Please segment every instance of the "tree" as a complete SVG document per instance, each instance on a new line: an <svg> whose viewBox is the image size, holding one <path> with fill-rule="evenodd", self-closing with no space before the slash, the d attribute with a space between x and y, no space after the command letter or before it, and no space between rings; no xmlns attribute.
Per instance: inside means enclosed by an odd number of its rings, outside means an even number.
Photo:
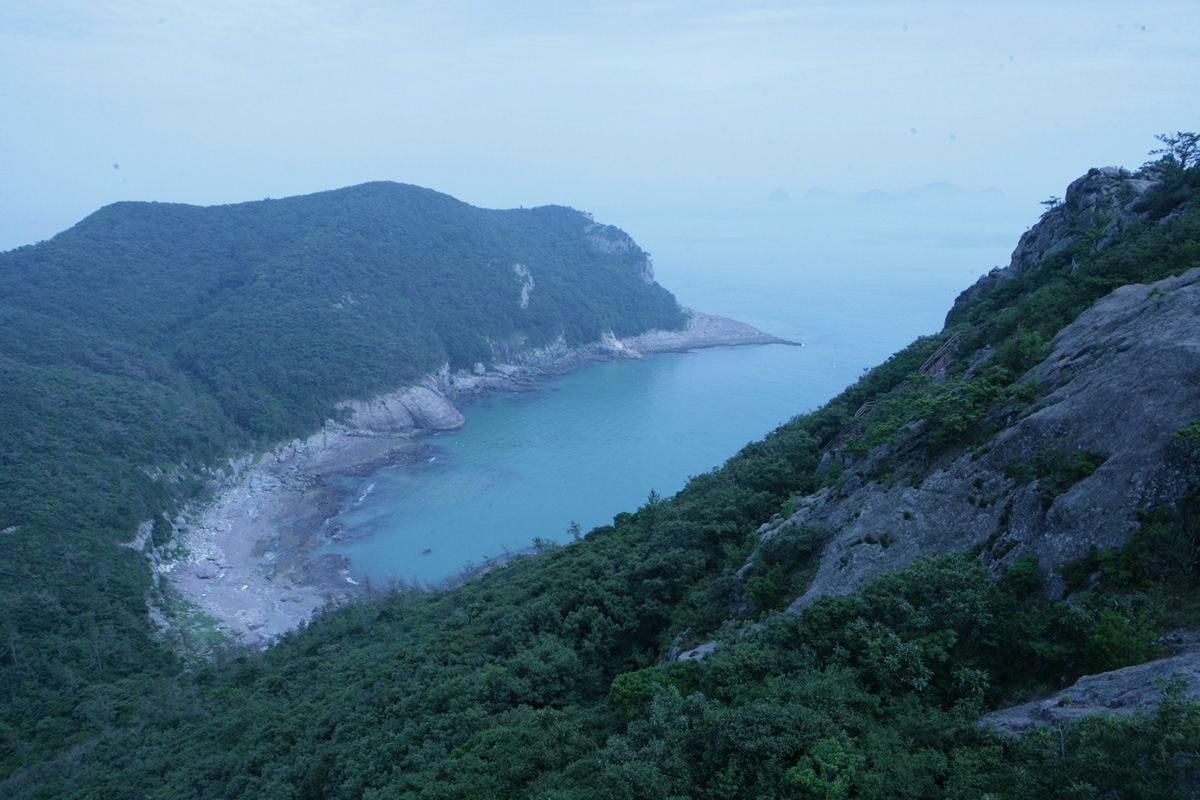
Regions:
<svg viewBox="0 0 1200 800"><path fill-rule="evenodd" d="M1182 170L1188 170L1200 164L1200 134L1192 132L1177 132L1174 136L1165 133L1154 136L1157 140L1163 143L1167 147L1151 150L1150 155L1161 155L1169 165L1177 166Z"/></svg>
<svg viewBox="0 0 1200 800"><path fill-rule="evenodd" d="M1046 210L1042 214L1043 219L1052 211L1061 205L1063 201L1061 197L1057 196L1052 196L1048 199L1040 202L1041 205L1046 206Z"/></svg>
<svg viewBox="0 0 1200 800"><path fill-rule="evenodd" d="M853 752L848 736L843 734L818 740L807 755L801 757L798 764L790 769L787 774L790 781L806 790L808 796L828 800L838 800L846 796L857 771L865 764L865 758Z"/></svg>

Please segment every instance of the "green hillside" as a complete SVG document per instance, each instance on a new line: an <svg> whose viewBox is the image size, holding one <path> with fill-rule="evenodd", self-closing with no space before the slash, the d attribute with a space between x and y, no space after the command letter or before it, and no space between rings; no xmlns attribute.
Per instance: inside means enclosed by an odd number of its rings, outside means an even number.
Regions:
<svg viewBox="0 0 1200 800"><path fill-rule="evenodd" d="M478 209L432 190L389 183L375 183L308 196L207 208L171 204L121 203L106 207L49 241L0 255L1 352L31 366L74 368L140 379L183 379L219 405L221 413L244 433L270 441L311 430L333 414L335 401L393 390L448 362L452 370L493 361L489 342L545 345L562 335L570 346L596 341L605 330L626 337L651 328L678 329L683 321L670 293L640 277L647 255L618 230L595 225L585 214L563 207L502 211ZM516 263L528 269L537 284L522 308Z"/></svg>
<svg viewBox="0 0 1200 800"><path fill-rule="evenodd" d="M985 284L955 307L945 330L906 347L814 413L799 416L667 499L656 497L567 546L551 547L443 593L395 589L326 613L264 653L232 649L185 664L147 638L131 639L103 621L72 623L60 597L24 591L6 626L3 790L18 797L323 798L870 798L1189 797L1200 788L1200 705L1169 690L1157 713L1098 718L1008 738L976 725L980 714L1092 673L1153 658L1161 629L1200 623L1200 568L1170 556L1175 531L1197 528L1200 508L1194 485L1172 507L1146 514L1121 551L1095 552L1087 563L1055 565L1072 589L1067 596L1047 596L1036 561L1021 557L995 581L975 553L950 553L872 578L852 594L822 597L799 613L781 613L811 579L829 530L801 524L760 541L759 527L813 491L840 489L846 476L821 450L869 399L879 408L846 450L897 445L893 464L914 472L874 476L919 488L922 475L902 454L920 450L925 462L986 446L1030 398L1018 378L1046 357L1047 340L1113 287L1181 274L1200 259L1200 172L1167 158L1139 219L1112 233L1061 212L1063 246L1037 270ZM225 419L221 396L205 390L202 376L171 385L172 361L142 383L196 396L195 413ZM131 618L142 598L112 569L79 580L80 590L120 598ZM919 368L956 332L968 342L937 385L918 375ZM704 660L673 661L664 657L707 640L718 645ZM1178 433L1179 448L1198 447L1195 425ZM46 568L70 555L47 546ZM6 588L23 580L9 558Z"/></svg>
<svg viewBox="0 0 1200 800"><path fill-rule="evenodd" d="M571 346L597 340L605 330L626 337L652 328L678 329L684 320L670 292L647 280L648 256L623 233L564 206L504 211L478 209L429 189L386 183L375 183L309 196L208 208L151 202L109 205L51 240L0 255L0 410L7 432L0 442L0 623L5 655L0 692L7 771L30 753L51 751L76 724L58 683L99 688L136 676L171 674L178 669L173 655L152 638L144 601L153 585L142 555L114 545L132 540L137 524L153 520L155 545L170 534L162 515L204 495L212 470L229 457L311 432L336 414L339 401L395 390L448 363L454 369L493 361L489 340L513 352L562 339ZM517 263L536 281L524 308Z"/></svg>

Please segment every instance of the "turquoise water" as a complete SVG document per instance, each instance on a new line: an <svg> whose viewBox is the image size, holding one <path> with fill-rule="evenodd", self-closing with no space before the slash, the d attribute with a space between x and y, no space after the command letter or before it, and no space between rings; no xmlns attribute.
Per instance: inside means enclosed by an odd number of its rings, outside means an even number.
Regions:
<svg viewBox="0 0 1200 800"><path fill-rule="evenodd" d="M705 238L663 231L653 247L659 278L686 305L736 318L805 346L768 345L659 355L638 361L596 364L544 381L536 392L479 397L462 408L467 421L462 431L429 437L436 453L430 462L385 469L358 485L358 500L333 521L344 529L346 541L323 543L315 555L331 552L349 556L353 575L381 583L391 576L432 583L509 551L528 547L535 538L569 541L568 525L577 521L585 532L643 504L651 489L666 497L680 489L689 477L717 467L740 448L800 413L812 410L918 335L935 333L957 293L990 267L1005 261L1016 239L1010 218L934 219L928 231L885 212L877 225L864 227L861 213L853 226L835 214L820 220L719 218L704 226Z"/></svg>
<svg viewBox="0 0 1200 800"><path fill-rule="evenodd" d="M459 572L464 566L528 546L536 537L568 541L567 527L575 520L586 530L609 522L616 513L642 505L650 489L667 496L681 489L687 477L711 469L749 441L787 420L806 399L796 395L808 357L805 349L776 345L752 348L720 348L687 355L661 355L634 362L596 364L545 382L539 390L526 394L500 394L472 402L462 410L468 421L462 431L428 438L438 451L432 462L385 469L364 484L365 498L336 519L354 539L328 549L350 557L356 573L368 572L376 580L395 575L431 581Z"/></svg>

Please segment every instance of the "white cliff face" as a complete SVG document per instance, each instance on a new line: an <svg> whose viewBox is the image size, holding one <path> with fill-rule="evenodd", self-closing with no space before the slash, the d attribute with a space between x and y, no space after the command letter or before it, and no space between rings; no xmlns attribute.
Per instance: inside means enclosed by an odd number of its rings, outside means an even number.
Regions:
<svg viewBox="0 0 1200 800"><path fill-rule="evenodd" d="M530 293L535 286L535 282L528 268L521 264L514 264L513 269L516 276L521 283L519 307L522 309L528 308L529 299Z"/></svg>

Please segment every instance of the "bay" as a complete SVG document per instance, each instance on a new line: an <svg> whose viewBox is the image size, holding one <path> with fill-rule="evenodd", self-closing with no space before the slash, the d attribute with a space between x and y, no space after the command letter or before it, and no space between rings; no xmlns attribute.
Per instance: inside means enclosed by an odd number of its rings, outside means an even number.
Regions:
<svg viewBox="0 0 1200 800"><path fill-rule="evenodd" d="M685 305L739 319L804 347L777 345L711 349L588 366L544 381L535 392L478 397L465 404L463 430L429 437L435 455L428 462L384 469L355 487L357 500L330 522L341 530L341 539L324 541L314 554L335 553L350 557L352 576L381 584L391 577L432 584L542 539L566 543L572 521L586 531L645 503L650 490L667 497L682 488L689 477L717 467L738 450L794 416L816 408L918 335L937 333L956 294L993 265L1004 262L1015 243L1015 220L1026 211L1004 202L964 203L960 196L952 202L849 207L844 203L809 203L787 208L729 208L682 229L647 215L619 222L655 254L658 277ZM643 226L657 233L649 243L636 232Z"/></svg>

